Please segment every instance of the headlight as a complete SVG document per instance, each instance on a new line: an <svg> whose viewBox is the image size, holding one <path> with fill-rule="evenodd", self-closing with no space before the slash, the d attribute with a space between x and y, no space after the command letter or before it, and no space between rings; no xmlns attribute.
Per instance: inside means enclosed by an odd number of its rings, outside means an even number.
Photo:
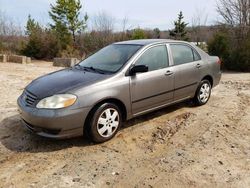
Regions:
<svg viewBox="0 0 250 188"><path fill-rule="evenodd" d="M64 108L70 106L74 104L77 98L75 95L69 94L59 94L49 97L45 98L40 101L39 102L36 107L42 109L40 108L49 109L57 109Z"/></svg>

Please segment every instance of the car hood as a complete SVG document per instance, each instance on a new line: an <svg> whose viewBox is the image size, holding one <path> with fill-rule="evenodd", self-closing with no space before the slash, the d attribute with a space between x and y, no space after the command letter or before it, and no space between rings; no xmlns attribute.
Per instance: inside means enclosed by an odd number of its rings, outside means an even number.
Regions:
<svg viewBox="0 0 250 188"><path fill-rule="evenodd" d="M97 82L105 79L111 77L111 75L85 71L74 68L68 68L70 69L65 69L60 71L54 72L44 76L38 78L30 83L26 88L27 91L35 95L40 99L57 94L62 93L64 93L79 87L83 87Z"/></svg>

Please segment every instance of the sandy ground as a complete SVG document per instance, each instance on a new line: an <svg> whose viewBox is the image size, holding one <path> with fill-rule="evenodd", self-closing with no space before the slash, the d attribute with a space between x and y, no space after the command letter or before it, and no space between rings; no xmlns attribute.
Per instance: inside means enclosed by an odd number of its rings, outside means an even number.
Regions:
<svg viewBox="0 0 250 188"><path fill-rule="evenodd" d="M96 145L84 138L78 138L60 141L50 140L33 135L26 131L22 126L17 109L16 100L26 86L33 78L59 69L52 67L51 63L38 62L30 65L8 64L0 64L0 171L0 187L107 187L250 187L250 73L224 73L221 84L213 90L211 98L207 105L200 107L194 107L191 102L185 102L129 121L113 140L103 144Z"/></svg>

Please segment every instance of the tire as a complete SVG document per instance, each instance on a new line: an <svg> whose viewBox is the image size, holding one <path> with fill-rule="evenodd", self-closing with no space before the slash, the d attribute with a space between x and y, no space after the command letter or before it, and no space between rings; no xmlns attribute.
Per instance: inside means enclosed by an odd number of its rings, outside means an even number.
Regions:
<svg viewBox="0 0 250 188"><path fill-rule="evenodd" d="M200 106L204 105L209 101L211 94L211 90L212 88L210 82L207 80L202 80L199 85L196 92L195 97L193 99L194 103L198 106Z"/></svg>
<svg viewBox="0 0 250 188"><path fill-rule="evenodd" d="M88 129L90 138L93 141L97 143L102 143L107 141L113 138L117 133L122 123L122 117L121 112L118 106L112 103L104 103L95 109L93 113L92 118L90 118L89 125Z"/></svg>

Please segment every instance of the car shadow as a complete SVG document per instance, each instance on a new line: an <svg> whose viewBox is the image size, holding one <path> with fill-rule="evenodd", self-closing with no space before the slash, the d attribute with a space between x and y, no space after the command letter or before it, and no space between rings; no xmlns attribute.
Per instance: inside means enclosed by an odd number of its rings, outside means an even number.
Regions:
<svg viewBox="0 0 250 188"><path fill-rule="evenodd" d="M93 143L89 141L89 139L83 137L79 137L70 139L60 140L55 140L42 137L34 134L29 131L24 127L21 119L20 118L19 113L15 115L7 118L0 122L0 140L1 144L11 151L20 152L28 152L32 153L43 152L51 152L61 150L65 148L78 147L82 147L87 146L94 145Z"/></svg>
<svg viewBox="0 0 250 188"><path fill-rule="evenodd" d="M27 152L31 153L46 152L51 152L73 147L83 147L96 145L89 140L86 136L63 140L55 140L41 137L31 133L23 127L23 125L19 115L17 114L6 118L0 122L0 141L3 146L12 151L19 152ZM180 109L184 107L188 107L192 108L193 104L189 101L187 101L168 107L164 108L160 110L149 113L125 122L123 128L121 129L125 129L129 127L149 120L155 118L159 117L168 113L173 112Z"/></svg>

